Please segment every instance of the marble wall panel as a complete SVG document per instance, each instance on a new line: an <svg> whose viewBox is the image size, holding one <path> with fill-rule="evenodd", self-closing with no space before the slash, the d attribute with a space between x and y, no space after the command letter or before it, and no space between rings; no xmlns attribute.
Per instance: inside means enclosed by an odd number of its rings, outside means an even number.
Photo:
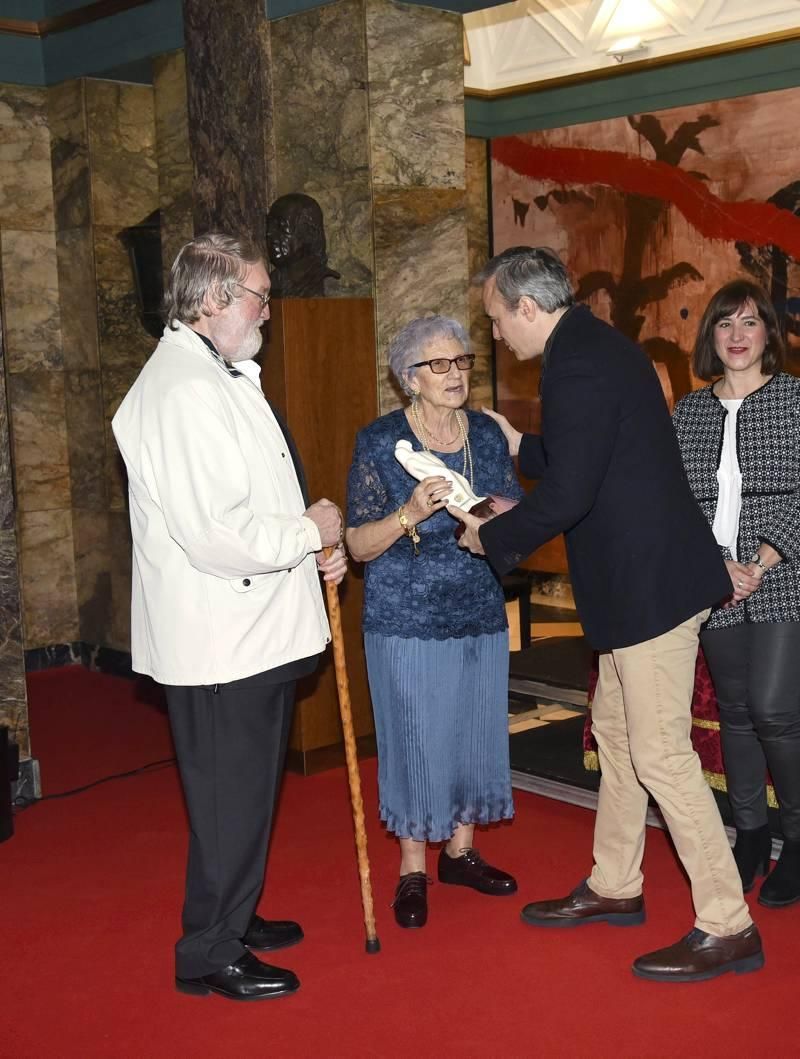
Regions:
<svg viewBox="0 0 800 1059"><path fill-rule="evenodd" d="M22 757L30 757L27 704L19 590L19 576L16 532L12 527L0 529L0 724L10 727L12 737L19 747Z"/></svg>
<svg viewBox="0 0 800 1059"><path fill-rule="evenodd" d="M152 87L97 80L86 80L86 104L89 139L93 220L96 225L110 226L118 231L125 227L141 223L158 205L158 177L155 153L155 126Z"/></svg>
<svg viewBox="0 0 800 1059"><path fill-rule="evenodd" d="M131 575L132 549L129 518L127 512L110 512L109 517L109 526L111 585L111 628L105 645L125 651L130 651L131 599Z"/></svg>
<svg viewBox="0 0 800 1059"><path fill-rule="evenodd" d="M464 188L464 132L462 19L460 15L397 3L392 0L366 0L366 31L369 62L369 92L372 184L452 188Z"/></svg>
<svg viewBox="0 0 800 1059"><path fill-rule="evenodd" d="M111 427L111 421L120 404L138 375L138 368L127 366L102 371L102 388L104 408L105 454L105 471L109 511L127 511L127 481L124 463L118 449Z"/></svg>
<svg viewBox="0 0 800 1059"><path fill-rule="evenodd" d="M15 230L47 230L53 228L53 193L49 130L47 126L47 89L0 84L0 227Z"/></svg>
<svg viewBox="0 0 800 1059"><path fill-rule="evenodd" d="M155 124L161 224L162 258L166 275L179 249L193 236L192 167L189 141L185 55L183 50L155 57L153 61Z"/></svg>
<svg viewBox="0 0 800 1059"><path fill-rule="evenodd" d="M19 520L24 626L24 642L27 649L59 643L67 643L79 639L79 630L71 510L26 510L20 510Z"/></svg>
<svg viewBox="0 0 800 1059"><path fill-rule="evenodd" d="M368 121L367 66L363 0L345 0L274 22L271 28L274 101L274 134L278 161L276 195L299 191L316 198L323 210L330 266L341 273L342 280L325 284L329 296L371 296L373 263Z"/></svg>
<svg viewBox="0 0 800 1059"><path fill-rule="evenodd" d="M263 0L230 0L212 5L205 0L183 0L184 30L188 93L189 132L194 175L193 194L195 231L214 229L246 232L263 244L264 215L274 196L274 151L272 137L272 98L270 36Z"/></svg>
<svg viewBox="0 0 800 1059"><path fill-rule="evenodd" d="M468 274L470 280L486 263L490 255L489 240L489 230L487 141L472 137L466 137L466 188L468 255ZM493 368L493 344L490 323L484 311L481 290L470 283L468 297L469 328L472 350L476 355L476 363L472 373L470 403L475 408L483 404L494 405Z"/></svg>
<svg viewBox="0 0 800 1059"><path fill-rule="evenodd" d="M9 425L9 410L6 395L4 357L2 335L2 327L0 321L0 533L13 531L15 526L15 490L13 478L11 443ZM3 636L0 631L0 641Z"/></svg>
<svg viewBox="0 0 800 1059"><path fill-rule="evenodd" d="M91 228L85 227L56 231L56 241L61 329L64 367L69 370L97 369L99 364L97 305L97 288L95 275L94 250Z"/></svg>
<svg viewBox="0 0 800 1059"><path fill-rule="evenodd" d="M385 351L392 337L412 318L432 313L440 313L454 318L467 326L467 247L465 194L460 190L414 188L383 190L375 193L375 217L376 305L379 364L380 410L385 413L403 402L386 369Z"/></svg>
<svg viewBox="0 0 800 1059"><path fill-rule="evenodd" d="M127 252L119 238L119 229L115 227L96 225L93 230L96 283L99 356L102 367L142 366L154 348L155 341L143 327L137 301L131 263Z"/></svg>
<svg viewBox="0 0 800 1059"><path fill-rule="evenodd" d="M110 643L112 624L112 564L109 517L108 512L74 508L72 513L78 613L81 641L94 645L106 645Z"/></svg>
<svg viewBox="0 0 800 1059"><path fill-rule="evenodd" d="M91 222L91 194L87 119L85 103L85 80L75 79L51 87L47 92L48 114L51 139L51 149L55 214L56 229L71 229L88 226Z"/></svg>
<svg viewBox="0 0 800 1059"><path fill-rule="evenodd" d="M94 370L65 371L66 419L70 473L72 506L98 512L106 510L108 502L106 476L104 409L99 372Z"/></svg>
<svg viewBox="0 0 800 1059"><path fill-rule="evenodd" d="M68 508L71 502L70 481L65 414L64 372L48 371L26 371L7 375L7 380L13 428L15 475L19 510L25 512Z"/></svg>
<svg viewBox="0 0 800 1059"><path fill-rule="evenodd" d="M5 228L0 231L0 253L2 260L2 287L8 372L16 372L39 368L60 369L63 363L55 232L51 231L14 230Z"/></svg>

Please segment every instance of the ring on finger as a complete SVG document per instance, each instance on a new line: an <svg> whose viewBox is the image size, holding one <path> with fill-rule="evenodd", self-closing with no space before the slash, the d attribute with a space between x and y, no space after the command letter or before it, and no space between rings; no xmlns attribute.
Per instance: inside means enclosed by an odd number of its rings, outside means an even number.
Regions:
<svg viewBox="0 0 800 1059"><path fill-rule="evenodd" d="M434 505L435 501L432 497L428 497L427 504L430 508Z"/></svg>
<svg viewBox="0 0 800 1059"><path fill-rule="evenodd" d="M737 582L737 586L740 588L744 587L743 586L743 582L740 580L738 581Z"/></svg>

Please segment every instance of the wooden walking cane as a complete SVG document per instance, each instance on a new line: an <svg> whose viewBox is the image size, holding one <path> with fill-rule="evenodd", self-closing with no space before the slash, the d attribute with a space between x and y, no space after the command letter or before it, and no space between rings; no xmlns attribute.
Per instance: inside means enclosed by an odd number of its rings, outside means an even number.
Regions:
<svg viewBox="0 0 800 1059"><path fill-rule="evenodd" d="M360 776L353 725L338 589L332 581L325 584L331 630L337 687L344 741L361 889L361 895L366 934L366 953L371 954L380 952L380 943L377 937L371 883ZM334 551L333 547L323 549L327 558Z"/></svg>

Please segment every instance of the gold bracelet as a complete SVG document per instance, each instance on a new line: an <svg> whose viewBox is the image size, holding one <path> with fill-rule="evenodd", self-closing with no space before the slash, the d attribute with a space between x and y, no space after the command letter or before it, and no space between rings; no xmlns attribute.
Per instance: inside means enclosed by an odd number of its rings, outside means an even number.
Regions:
<svg viewBox="0 0 800 1059"><path fill-rule="evenodd" d="M420 541L420 538L415 524L410 523L407 516L403 505L401 505L397 512L398 519L404 534L412 541L415 556L419 555L418 545Z"/></svg>

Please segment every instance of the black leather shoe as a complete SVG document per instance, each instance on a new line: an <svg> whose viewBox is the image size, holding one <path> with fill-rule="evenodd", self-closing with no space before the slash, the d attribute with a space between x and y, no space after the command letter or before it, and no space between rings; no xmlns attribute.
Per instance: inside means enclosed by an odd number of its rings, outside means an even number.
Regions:
<svg viewBox="0 0 800 1059"><path fill-rule="evenodd" d="M524 907L521 914L523 921L533 926L563 928L574 927L594 923L605 923L615 926L636 926L645 922L645 909L642 895L624 899L613 899L602 897L590 889L586 879L565 898L531 903Z"/></svg>
<svg viewBox="0 0 800 1059"><path fill-rule="evenodd" d="M758 899L759 904L773 908L784 907L800 901L800 842L784 839L783 846L775 867L762 885Z"/></svg>
<svg viewBox="0 0 800 1059"><path fill-rule="evenodd" d="M428 878L425 872L418 871L401 875L392 904L397 924L405 928L421 928L427 923L427 890Z"/></svg>
<svg viewBox="0 0 800 1059"><path fill-rule="evenodd" d="M292 921L269 921L255 914L242 941L250 949L262 951L271 951L293 946L303 940L304 935L300 925Z"/></svg>
<svg viewBox="0 0 800 1059"><path fill-rule="evenodd" d="M481 857L477 850L473 848L462 849L460 856L455 858L449 856L444 848L440 852L438 863L438 878L440 882L467 886L485 894L497 896L514 894L517 890L516 880L509 874L487 864Z"/></svg>
<svg viewBox="0 0 800 1059"><path fill-rule="evenodd" d="M753 888L758 877L766 876L770 869L771 849L772 844L769 826L765 826L755 829L737 829L733 855L741 878L744 894L749 893Z"/></svg>
<svg viewBox="0 0 800 1059"><path fill-rule="evenodd" d="M634 974L640 977L656 981L690 982L708 980L732 971L738 974L759 970L765 963L759 932L753 923L748 928L734 935L724 937L714 936L695 928L673 945L642 956L635 960L632 967Z"/></svg>
<svg viewBox="0 0 800 1059"><path fill-rule="evenodd" d="M233 964L212 973L196 978L176 978L176 989L180 992L193 995L206 995L212 992L227 998L237 1000L257 1000L281 997L296 992L300 985L299 978L291 971L263 963L249 951Z"/></svg>

